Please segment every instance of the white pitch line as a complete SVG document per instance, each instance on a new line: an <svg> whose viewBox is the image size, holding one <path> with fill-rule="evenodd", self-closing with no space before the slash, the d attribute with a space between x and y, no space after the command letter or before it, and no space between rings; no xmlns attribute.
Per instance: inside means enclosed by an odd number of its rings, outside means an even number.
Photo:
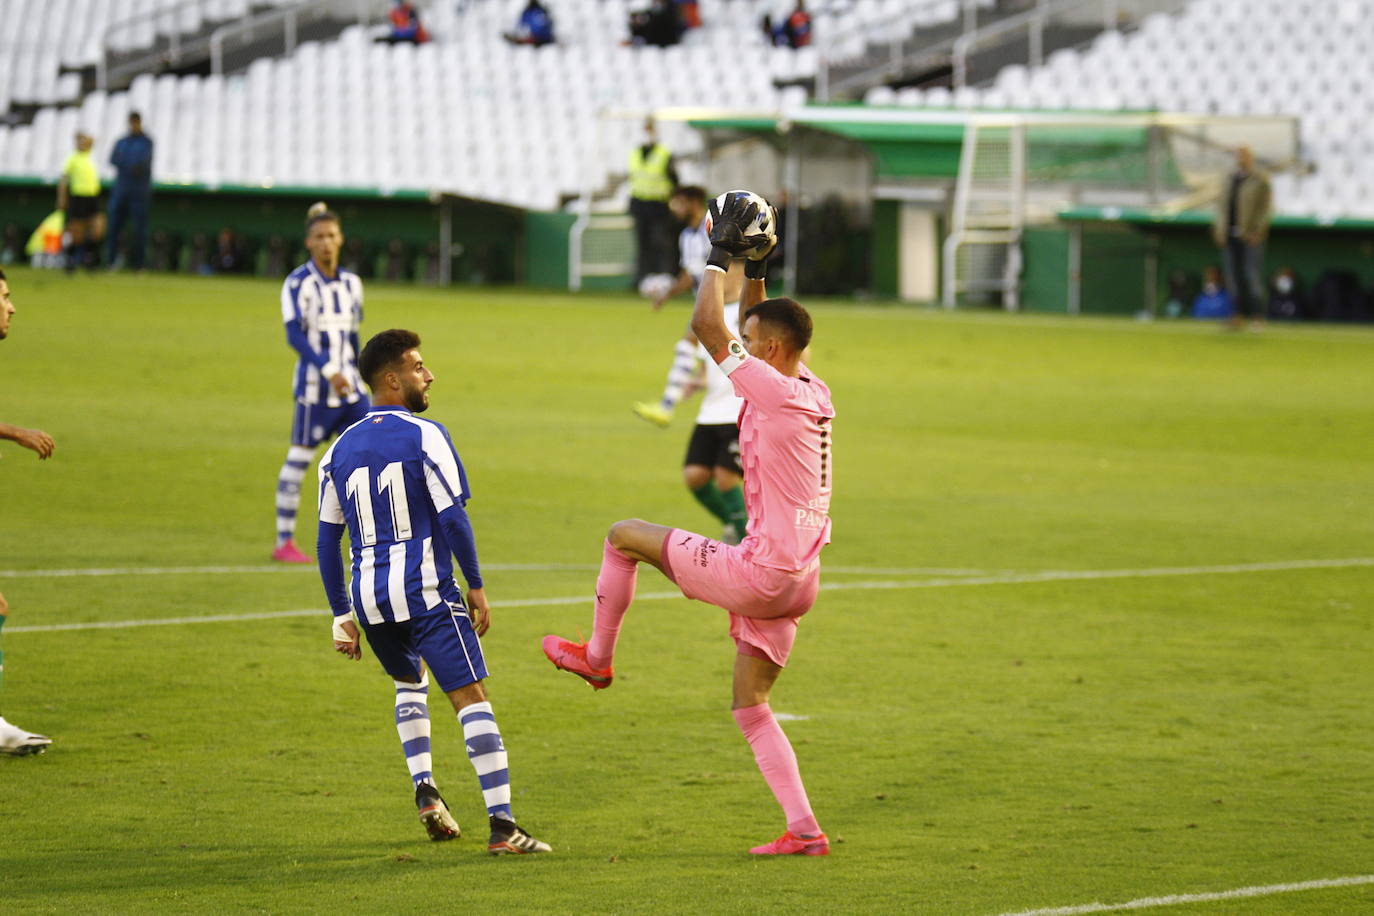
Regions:
<svg viewBox="0 0 1374 916"><path fill-rule="evenodd" d="M316 568L312 565L262 564L250 565L168 566L10 570L0 570L0 578L53 578L182 575L203 575L313 572ZM1010 570L910 567L894 568L853 566L824 567L826 572L832 574L969 576L1012 574ZM508 564L482 564L485 570L504 572L596 572L600 567L594 564Z"/></svg>
<svg viewBox="0 0 1374 916"><path fill-rule="evenodd" d="M315 572L314 564L283 565L279 564L234 566L226 565L163 567L132 567L8 570L0 570L0 578L53 578L152 575L200 575ZM484 569L495 571L536 571L541 572L564 571L597 571L599 566L591 564L503 564L483 564Z"/></svg>
<svg viewBox="0 0 1374 916"><path fill-rule="evenodd" d="M1104 570L1057 570L1001 576L893 581L880 580L863 582L821 583L821 590L828 591L918 589L1011 584L1029 584L1060 581L1076 581L1268 572L1306 569L1374 567L1374 557L1339 559L1281 561L1249 564ZM313 614L326 615L328 611L299 610L138 620L110 621L6 627L7 633L64 631L265 619L306 616ZM495 607L536 607L577 604L589 601L590 593L580 595L500 600ZM674 599L683 597L679 591L637 593L636 601Z"/></svg>
<svg viewBox="0 0 1374 916"><path fill-rule="evenodd" d="M826 574L905 575L956 576L973 576L1010 575L1019 572L1014 570L999 570L921 567L902 567L896 568L853 566L839 566L823 565L822 570Z"/></svg>
<svg viewBox="0 0 1374 916"><path fill-rule="evenodd" d="M1184 904L1238 899L1322 889L1374 884L1374 875L1363 875L1292 883L1245 887L1221 892L1173 895L1144 898L1116 904L1095 903L1080 905L1029 910L1000 914L1000 916L1082 916L1090 914L1146 909Z"/></svg>
<svg viewBox="0 0 1374 916"><path fill-rule="evenodd" d="M821 583L820 590L885 589L913 589L1012 584L1025 584L1064 581L1082 581L1247 573L1309 569L1367 567L1374 566L1374 556L1323 560L1301 560L1186 567L1164 567L1108 570L1058 570L960 578L833 583Z"/></svg>

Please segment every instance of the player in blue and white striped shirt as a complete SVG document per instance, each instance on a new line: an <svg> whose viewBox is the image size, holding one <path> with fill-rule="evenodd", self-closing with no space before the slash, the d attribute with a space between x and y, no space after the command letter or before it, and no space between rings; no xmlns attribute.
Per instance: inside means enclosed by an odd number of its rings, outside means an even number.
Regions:
<svg viewBox="0 0 1374 916"><path fill-rule="evenodd" d="M319 202L307 212L305 244L311 258L287 276L281 292L281 308L288 344L299 354L293 376L295 404L289 452L279 474L276 499L277 534L273 560L307 564L311 560L295 546L294 536L301 484L314 451L321 442L360 419L369 406L356 365L359 329L363 311L363 289L359 276L338 266L343 237L339 217Z"/></svg>
<svg viewBox="0 0 1374 916"><path fill-rule="evenodd" d="M318 551L320 572L334 617L334 647L353 660L362 657L355 615L375 655L396 686L396 724L415 788L417 809L432 840L457 838L459 829L433 782L427 690L430 671L458 715L487 806L491 831L488 850L495 855L551 851L519 828L512 815L506 750L482 684L488 673L479 639L491 622L472 530L465 508L470 492L465 471L445 427L414 415L428 408L428 389L435 378L423 365L418 334L395 328L372 337L359 358L360 371L376 402L361 420L346 429L321 458ZM352 583L346 588L339 546L346 526L351 546ZM452 574L455 553L468 586L466 606Z"/></svg>

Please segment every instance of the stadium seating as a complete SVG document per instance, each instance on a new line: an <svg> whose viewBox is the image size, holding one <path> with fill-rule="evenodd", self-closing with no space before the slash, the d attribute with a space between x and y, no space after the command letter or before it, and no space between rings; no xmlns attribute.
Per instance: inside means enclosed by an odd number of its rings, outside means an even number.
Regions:
<svg viewBox="0 0 1374 916"><path fill-rule="evenodd" d="M765 11L779 16L792 8L792 0L703 2L704 27L689 32L680 45L666 49L625 47L628 16L643 0L554 0L558 44L545 48L511 47L500 36L512 27L525 0L470 0L420 5L435 42L421 46L374 44L367 28L350 27L334 42L301 45L289 58L257 60L246 72L220 77L139 76L126 92L88 94L77 109L43 108L31 125L0 129L0 174L53 176L78 125L97 136L97 160L103 162L129 110L139 110L158 145L157 178L175 182L437 189L529 207L552 208L566 195L614 183L628 149L639 138L640 122L629 114L667 106L702 106L771 111L805 101L805 89L776 85L815 76L818 50L769 48L757 26ZM0 84L13 86L0 111L12 101L58 102L76 99L75 74L57 77L58 68L93 62L108 25L176 0L0 0L0 40ZM817 35L842 33L857 47L902 28L959 15L957 0L912 4L888 0L812 0ZM194 30L207 21L245 12L249 0L207 0L206 7L159 23L158 28ZM118 50L151 45L157 30L151 20L113 36ZM698 142L692 132L666 123L663 138L676 152L690 154ZM730 62L735 86L721 90L720 62ZM751 66L739 66L741 42L753 50ZM624 117L598 118L606 110L624 112ZM28 16L20 41L16 20Z"/></svg>
<svg viewBox="0 0 1374 916"><path fill-rule="evenodd" d="M1114 110L1156 109L1183 112L1243 115L1300 115L1304 158L1316 166L1311 175L1279 174L1273 181L1278 211L1322 218L1351 217L1374 218L1374 61L1366 40L1374 31L1374 7L1359 0L1195 0L1179 15L1154 14L1132 33L1104 32L1086 49L1056 51L1039 67L1006 66L991 86L958 90L878 88L867 93L868 103L937 107Z"/></svg>
<svg viewBox="0 0 1374 916"><path fill-rule="evenodd" d="M159 37L197 32L208 24L239 17L250 10L290 4L298 0L211 0L189 5L183 0L0 0L0 114L13 104L44 105L79 101L81 90L80 76L68 70L95 65L101 55L108 31L108 48L118 54L153 47ZM158 18L138 18L162 10L168 11Z"/></svg>
<svg viewBox="0 0 1374 916"><path fill-rule="evenodd" d="M94 133L101 162L131 109L140 110L159 145L158 179L177 182L437 189L534 208L555 208L566 194L612 185L640 128L632 113L671 105L777 110L804 99L804 90L776 85L815 75L817 51L767 48L756 26L764 12L785 13L791 0L736 0L703 4L704 26L670 49L622 47L628 14L639 0L559 0L553 3L560 43L543 49L510 46L499 36L513 25L524 0L471 0L424 8L435 42L422 46L374 44L367 29L351 26L335 42L304 44L290 57L258 60L245 72L223 76L139 76L125 93L90 92L75 109L53 104L77 96L77 77L58 70L91 62L109 25L175 0L0 0L0 110L14 100L44 103L31 125L0 129L0 174L53 176L78 125ZM1152 108L1226 114L1301 114L1305 156L1318 167L1308 176L1277 175L1274 190L1281 211L1322 216L1374 216L1374 61L1360 39L1374 28L1374 10L1357 0L1195 0L1181 14L1149 16L1135 32L1104 32L1087 48L1054 52L1041 67L1006 66L991 85L957 89L873 89L867 102L928 107L1115 110ZM833 0L813 3L817 35L838 35L857 48L877 37L958 17L959 3ZM250 0L207 0L206 6L114 35L121 47L147 46L158 28L193 30L207 18L242 14ZM720 90L719 61L740 59L740 41L754 42L756 66L736 68L732 90ZM693 132L664 124L665 139L679 154L694 152ZM625 117L597 117L610 109Z"/></svg>

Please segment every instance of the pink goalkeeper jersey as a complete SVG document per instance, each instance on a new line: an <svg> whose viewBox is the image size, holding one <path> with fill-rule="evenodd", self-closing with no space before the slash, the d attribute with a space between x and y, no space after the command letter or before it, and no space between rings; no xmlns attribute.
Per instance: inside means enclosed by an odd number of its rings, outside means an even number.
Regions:
<svg viewBox="0 0 1374 916"><path fill-rule="evenodd" d="M803 570L818 559L822 547L830 541L831 521L828 515L832 484L831 423L835 415L827 385L802 365L799 378L786 377L761 359L748 357L737 342L732 342L729 355L721 364L744 403L739 420L739 441L748 516L747 535L741 545L746 557L759 565L791 571Z"/></svg>

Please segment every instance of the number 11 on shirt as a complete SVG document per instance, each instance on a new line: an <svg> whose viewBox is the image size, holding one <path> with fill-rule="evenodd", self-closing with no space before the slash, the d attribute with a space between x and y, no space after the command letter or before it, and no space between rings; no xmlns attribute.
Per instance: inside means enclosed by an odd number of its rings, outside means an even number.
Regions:
<svg viewBox="0 0 1374 916"><path fill-rule="evenodd" d="M392 462L383 468L377 479L377 495L387 494L391 517L394 540L403 541L412 538L412 528L402 466L401 462ZM370 469L364 465L355 469L346 480L346 495L356 503L362 546L375 546L378 542L370 486Z"/></svg>

